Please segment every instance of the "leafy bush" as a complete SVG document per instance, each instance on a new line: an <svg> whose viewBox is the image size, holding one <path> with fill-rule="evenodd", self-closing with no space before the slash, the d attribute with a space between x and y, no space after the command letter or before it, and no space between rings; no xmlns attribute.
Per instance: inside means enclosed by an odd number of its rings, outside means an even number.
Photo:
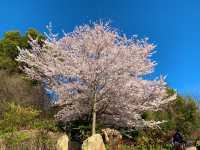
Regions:
<svg viewBox="0 0 200 150"><path fill-rule="evenodd" d="M49 136L48 131L44 130L40 130L39 132L29 131L31 132L14 132L13 134L9 134L5 137L4 138L4 144L6 148L6 150L23 150L27 149L36 150L54 150L56 149L55 145L56 140Z"/></svg>
<svg viewBox="0 0 200 150"><path fill-rule="evenodd" d="M53 132L60 132L61 130L58 126L56 121L52 119L47 119L43 118L45 119L38 119L38 120L34 122L33 127L33 128L38 129L40 129Z"/></svg>
<svg viewBox="0 0 200 150"><path fill-rule="evenodd" d="M34 123L35 119L39 116L39 111L34 109L31 107L23 107L19 105L17 105L13 103L8 103L4 106L6 107L4 114L3 112L3 118L0 122L0 130L6 132L13 132L17 130L24 129L28 129L32 127L30 126Z"/></svg>
<svg viewBox="0 0 200 150"><path fill-rule="evenodd" d="M2 112L2 120L0 120L0 139L3 139L7 150L19 150L26 149L39 150L37 149L44 150L54 150L55 148L55 144L48 136L49 131L55 132L59 131L55 121L51 119L47 118L41 118L40 113L40 111L33 108L29 106L24 107L14 103L6 103L3 111Z"/></svg>

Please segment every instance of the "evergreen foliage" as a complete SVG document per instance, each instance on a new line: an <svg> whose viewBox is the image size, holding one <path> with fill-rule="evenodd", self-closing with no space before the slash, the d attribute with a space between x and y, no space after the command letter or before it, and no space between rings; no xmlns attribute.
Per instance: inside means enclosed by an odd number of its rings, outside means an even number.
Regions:
<svg viewBox="0 0 200 150"><path fill-rule="evenodd" d="M5 32L3 37L0 41L0 69L6 70L9 71L19 71L18 68L18 64L15 60L18 55L18 51L17 47L26 48L30 48L30 43L29 45L28 41L31 36L33 39L37 39L41 42L39 43L42 44L42 39L44 39L44 36L35 29L31 28L24 34L26 35L22 35L19 31L13 31Z"/></svg>

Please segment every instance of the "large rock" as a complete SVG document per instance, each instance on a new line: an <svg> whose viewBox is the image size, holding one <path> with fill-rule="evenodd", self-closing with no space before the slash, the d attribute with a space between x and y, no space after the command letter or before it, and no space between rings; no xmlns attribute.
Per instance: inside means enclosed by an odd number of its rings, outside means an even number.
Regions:
<svg viewBox="0 0 200 150"><path fill-rule="evenodd" d="M196 147L192 146L193 147L187 147L186 150L197 150Z"/></svg>
<svg viewBox="0 0 200 150"><path fill-rule="evenodd" d="M122 136L120 132L114 129L106 128L101 130L103 131L102 132L105 139L106 144L108 145L109 149L114 150L121 150L122 148Z"/></svg>
<svg viewBox="0 0 200 150"><path fill-rule="evenodd" d="M1 138L0 140L0 150L6 150L6 147L4 142Z"/></svg>
<svg viewBox="0 0 200 150"><path fill-rule="evenodd" d="M62 135L62 136L58 138L57 142L56 147L57 150L68 150L68 146L69 140L67 136L68 135Z"/></svg>
<svg viewBox="0 0 200 150"><path fill-rule="evenodd" d="M100 134L96 134L92 136L85 140L82 145L82 150L106 150L105 147L104 142L103 144L103 140Z"/></svg>

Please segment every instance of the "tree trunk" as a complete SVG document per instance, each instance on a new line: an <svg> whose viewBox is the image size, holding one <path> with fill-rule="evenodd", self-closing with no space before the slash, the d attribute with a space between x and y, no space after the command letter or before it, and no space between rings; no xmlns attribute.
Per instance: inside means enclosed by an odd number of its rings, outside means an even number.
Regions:
<svg viewBox="0 0 200 150"><path fill-rule="evenodd" d="M92 113L93 115L92 118L93 116L92 121L92 135L96 134L96 94L95 92L93 103L93 112Z"/></svg>

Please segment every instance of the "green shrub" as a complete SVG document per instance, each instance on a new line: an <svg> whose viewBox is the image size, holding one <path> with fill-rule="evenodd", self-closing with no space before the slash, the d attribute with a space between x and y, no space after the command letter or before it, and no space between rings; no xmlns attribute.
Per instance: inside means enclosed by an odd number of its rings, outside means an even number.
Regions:
<svg viewBox="0 0 200 150"><path fill-rule="evenodd" d="M4 141L6 149L7 150L29 150L27 149L36 150L54 150L56 149L55 144L56 146L56 140L49 136L48 131L44 130L39 130L41 131L35 130L37 131L32 130L34 131L28 131L24 132L18 131L20 132L15 132L11 134L6 134L8 135L4 137Z"/></svg>
<svg viewBox="0 0 200 150"><path fill-rule="evenodd" d="M22 132L23 133L19 132L15 132L17 133L6 134L3 138L6 142L7 145L15 145L19 144L24 141L28 139L29 137L27 134Z"/></svg>
<svg viewBox="0 0 200 150"><path fill-rule="evenodd" d="M41 120L43 119L37 119L39 120L35 121L32 127L36 129L42 129L48 131L54 132L58 132L61 131L59 127L58 126L56 121L52 119L45 119Z"/></svg>
<svg viewBox="0 0 200 150"><path fill-rule="evenodd" d="M31 107L23 107L14 103L7 103L5 106L5 112L3 112L3 118L0 122L0 130L6 132L13 132L22 129L27 129L31 128L31 127L35 120L39 115L40 112L39 111L34 109Z"/></svg>

